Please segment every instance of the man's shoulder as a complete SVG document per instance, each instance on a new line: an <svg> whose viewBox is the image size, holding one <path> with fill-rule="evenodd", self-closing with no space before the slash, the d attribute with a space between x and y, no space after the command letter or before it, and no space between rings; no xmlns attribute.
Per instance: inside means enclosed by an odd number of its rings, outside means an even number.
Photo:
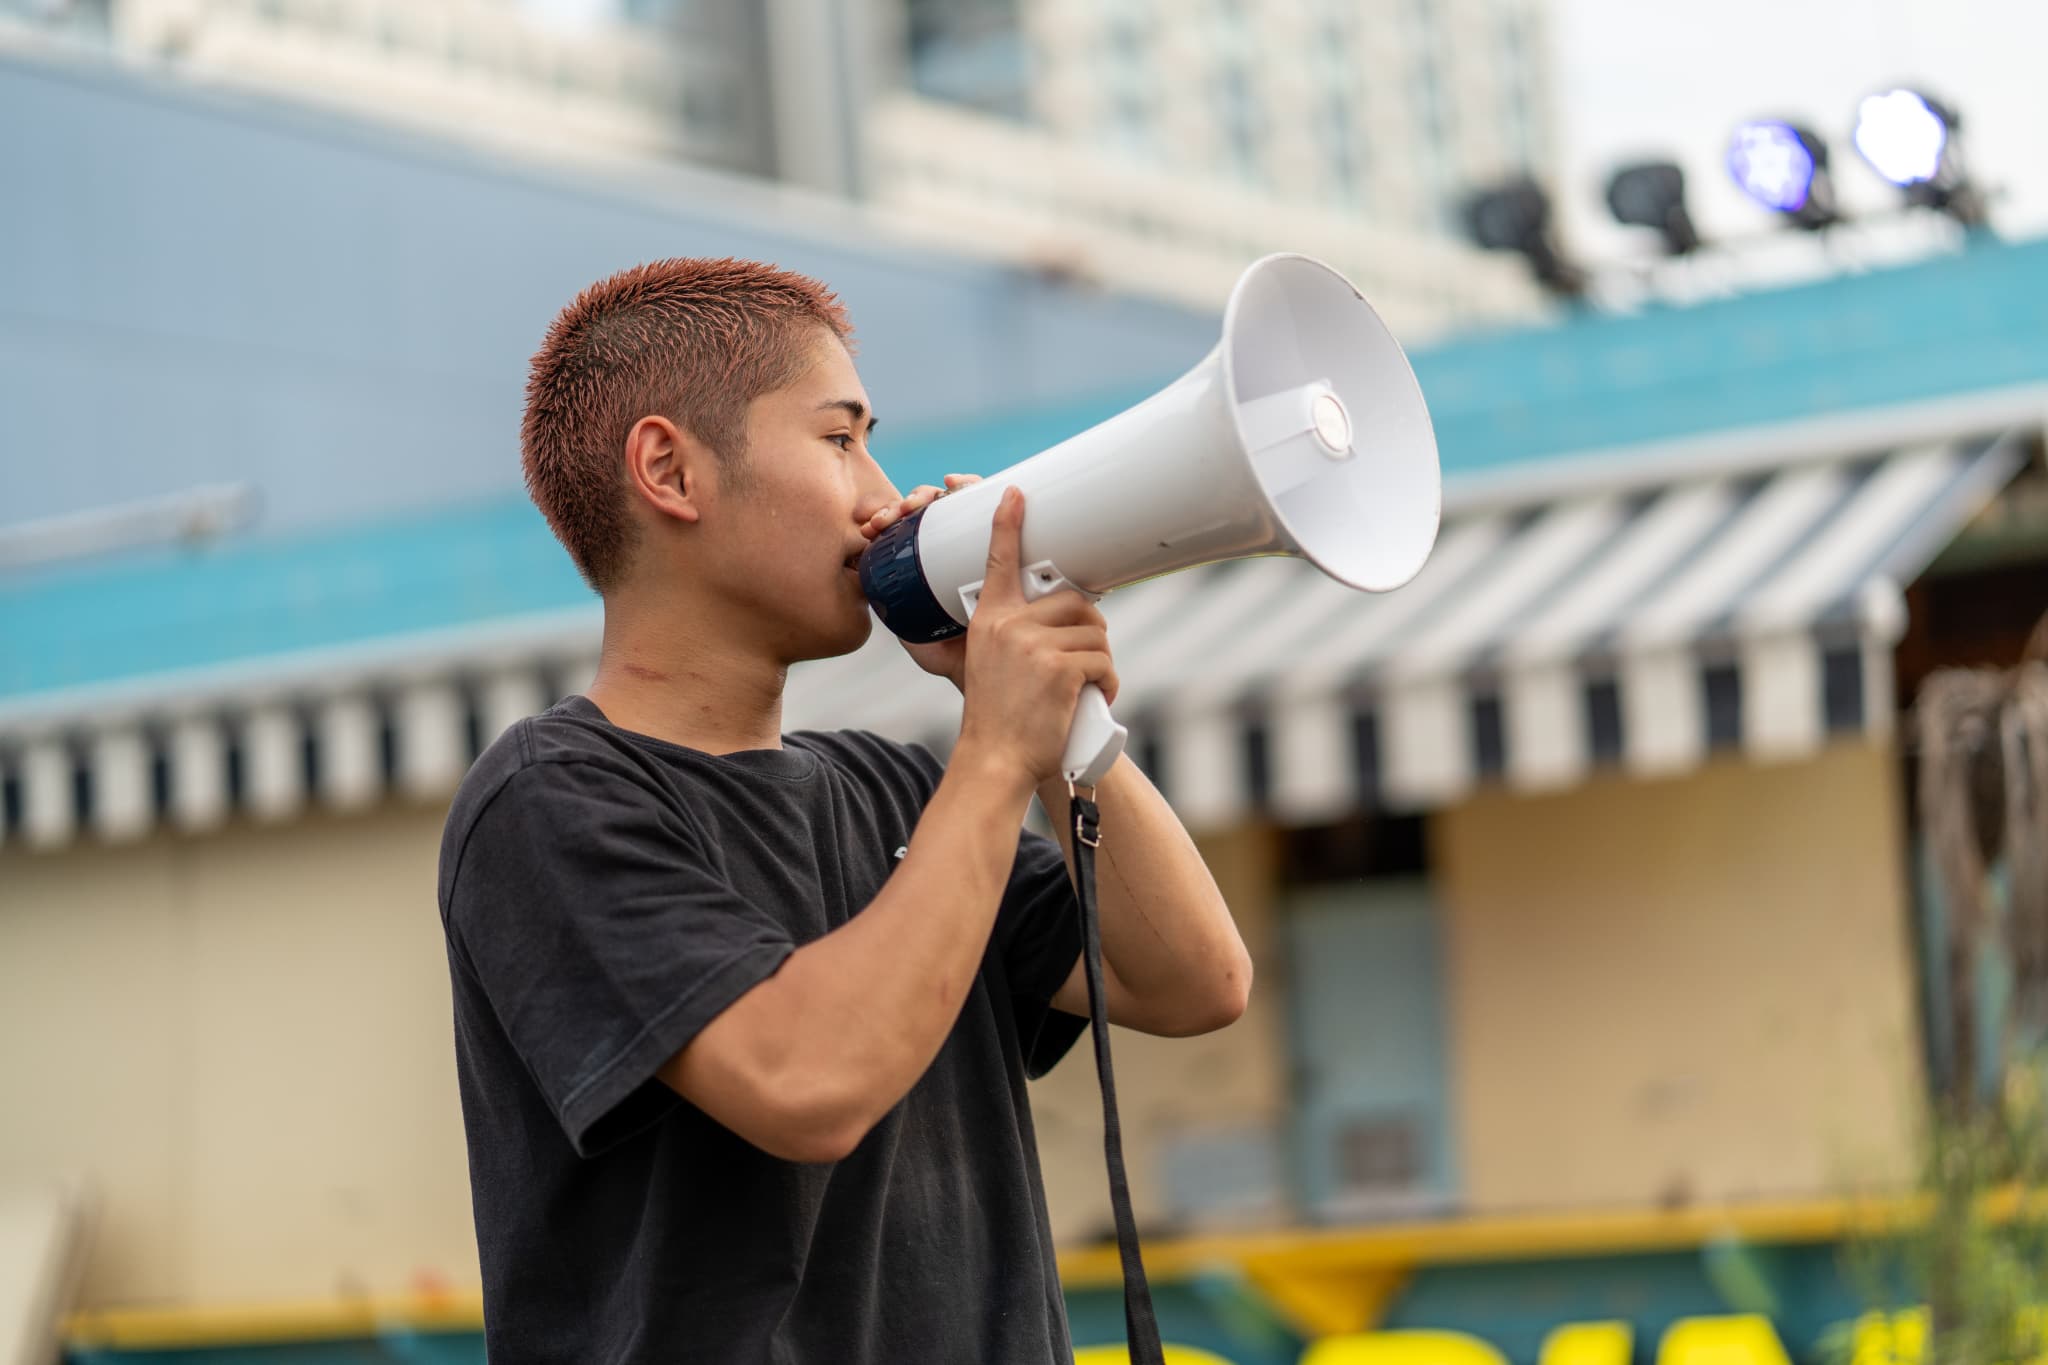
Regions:
<svg viewBox="0 0 2048 1365"><path fill-rule="evenodd" d="M905 743L867 730L802 730L785 735L786 743L813 753L823 761L864 783L894 787L906 781L913 782L926 797L944 774L944 762L923 744Z"/></svg>
<svg viewBox="0 0 2048 1365"><path fill-rule="evenodd" d="M573 697L558 702L541 713L515 721L485 747L458 784L444 826L441 856L444 897L455 866L485 813L505 801L546 801L551 790L561 790L564 784L535 779L537 774L571 765L590 780L603 781L608 773L620 781L631 781L633 765L610 738L575 707Z"/></svg>
<svg viewBox="0 0 2048 1365"><path fill-rule="evenodd" d="M515 721L482 750L460 782L450 811L451 824L463 817L472 817L520 774L545 765L561 763L611 765L619 758L616 745L574 705L581 698L569 697L555 703L541 713Z"/></svg>

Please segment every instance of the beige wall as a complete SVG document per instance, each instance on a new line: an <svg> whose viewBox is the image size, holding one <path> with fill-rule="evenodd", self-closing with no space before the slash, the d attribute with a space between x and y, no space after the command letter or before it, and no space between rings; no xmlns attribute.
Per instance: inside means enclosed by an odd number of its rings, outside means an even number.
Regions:
<svg viewBox="0 0 2048 1365"><path fill-rule="evenodd" d="M1786 1195L1822 1196L1905 1172L1909 1109L1921 1083L1894 754L1881 746L1838 744L1809 762L1766 766L1723 760L1680 780L1644 782L1610 778L1543 799L1490 792L1443 814L1434 825L1451 1017L1452 1094L1466 1205L1479 1211Z"/></svg>
<svg viewBox="0 0 2048 1365"><path fill-rule="evenodd" d="M1284 996L1276 965L1281 957L1274 914L1275 850L1267 830L1249 828L1197 841L1229 905L1256 966L1252 996L1245 1015L1227 1029L1192 1039L1162 1039L1115 1028L1112 1047L1133 1208L1141 1223L1155 1223L1166 1208L1160 1158L1164 1143L1208 1131L1262 1128L1282 1139L1286 1100ZM1101 1103L1090 1042L1085 1035L1052 1073L1032 1086L1032 1104L1054 1236L1061 1241L1099 1236L1112 1228L1102 1144ZM1274 1220L1286 1216L1283 1207L1269 1210Z"/></svg>
<svg viewBox="0 0 2048 1365"><path fill-rule="evenodd" d="M448 982L433 890L442 808L392 806L355 818L320 816L273 828L239 827L201 839L164 836L117 849L85 844L47 855L0 849L0 1096L0 1189L67 1172L92 1176L101 1195L81 1301L89 1307L154 1301L210 1303L406 1290L421 1271L469 1286L477 1275L453 1056Z"/></svg>
<svg viewBox="0 0 2048 1365"><path fill-rule="evenodd" d="M101 1197L84 1303L223 1302L405 1290L422 1271L468 1286L476 1273L442 943L432 893L442 808L389 806L369 814L46 854L0 851L0 1189L71 1172L95 1177ZM1831 1192L1854 1178L1897 1172L1919 1067L1897 850L1894 761L1879 749L1845 745L1799 766L1714 765L1687 779L1648 784L1608 778L1552 798L1483 795L1435 820L1450 1027L1452 1102L1465 1202L1478 1211ZM1249 1013L1230 1029L1195 1040L1160 1040L1119 1030L1115 1042L1136 1208L1147 1219L1163 1211L1158 1155L1164 1142L1207 1130L1282 1125L1286 1114L1285 1008L1274 906L1274 845L1266 831L1248 829L1202 842L1260 969ZM1109 1222L1094 1071L1085 1042L1033 1092L1055 1233L1064 1239L1099 1233Z"/></svg>
<svg viewBox="0 0 2048 1365"><path fill-rule="evenodd" d="M0 1191L68 1173L91 1177L100 1195L81 1304L92 1308L154 1302L208 1304L405 1291L422 1272L468 1287L477 1277L444 953L433 890L443 807L389 806L359 817L316 816L271 828L240 826L202 839L165 835L125 848L83 844L48 855L0 849L0 1096ZM1162 1137L1205 1124L1275 1119L1282 1104L1278 1010L1272 989L1257 989L1252 1010L1232 1029L1199 1040L1165 1041L1119 1031L1116 1044L1139 1208L1158 1208L1153 1148ZM1066 1237L1109 1225L1093 1065L1085 1040L1034 1092L1055 1229ZM1267 839L1251 830L1212 843L1208 851L1262 962L1270 879Z"/></svg>

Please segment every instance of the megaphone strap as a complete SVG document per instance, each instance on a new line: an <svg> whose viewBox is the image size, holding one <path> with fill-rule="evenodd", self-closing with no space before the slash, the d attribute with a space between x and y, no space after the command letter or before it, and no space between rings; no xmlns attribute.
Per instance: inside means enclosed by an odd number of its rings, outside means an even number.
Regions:
<svg viewBox="0 0 2048 1365"><path fill-rule="evenodd" d="M1082 921L1085 969L1095 1058L1103 1104L1105 1154L1124 1285L1127 1347L1131 1365L1165 1365L1155 1313L1141 1257L1126 1175L1111 1058L1103 974L1101 939L1096 894L1095 855L1100 843L1099 809L1094 801L1073 791L1071 799L1071 824L1077 897Z"/></svg>

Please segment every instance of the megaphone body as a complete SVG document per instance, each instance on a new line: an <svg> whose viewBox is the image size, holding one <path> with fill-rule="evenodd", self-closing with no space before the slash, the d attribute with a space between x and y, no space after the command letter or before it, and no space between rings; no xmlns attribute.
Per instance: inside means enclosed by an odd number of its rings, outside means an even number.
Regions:
<svg viewBox="0 0 2048 1365"><path fill-rule="evenodd" d="M1440 520L1441 488L1435 440L1417 381L1399 345L1357 289L1330 267L1306 256L1276 254L1251 265L1232 290L1220 342L1205 359L1159 393L1074 437L938 500L881 533L859 561L862 588L882 622L909 643L931 642L964 632L980 594L997 500L1011 483L1024 489L1029 504L1021 538L1027 599L1070 588L1093 598L1140 580L1206 563L1275 553L1306 558L1335 579L1365 591L1387 591L1408 581L1428 558ZM1128 732L1112 718L1099 688L1083 690L1061 768L1076 786L1094 786L1122 751Z"/></svg>

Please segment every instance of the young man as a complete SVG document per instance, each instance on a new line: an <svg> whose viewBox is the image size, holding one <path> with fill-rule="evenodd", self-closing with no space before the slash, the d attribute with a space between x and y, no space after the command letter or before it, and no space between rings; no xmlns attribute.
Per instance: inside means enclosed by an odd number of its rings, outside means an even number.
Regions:
<svg viewBox="0 0 2048 1365"><path fill-rule="evenodd" d="M605 606L602 660L591 688L512 728L476 762L455 798L444 836L438 887L453 983L456 1046L492 1365L561 1361L808 1365L1046 1365L1071 1359L1025 1088L1086 1028L1077 909L1059 845L1020 831L1034 789L1063 812L1058 756L1080 687L1116 682L1101 614L1074 593L1026 604L1019 586L1021 497L997 512L986 589L966 637L911 653L964 691L962 731L949 763L865 732L780 734L788 666L857 649L872 627L852 564L869 539L940 492L897 493L868 450L874 415L848 353L845 312L815 281L746 261L666 260L592 286L556 319L533 365L521 442L528 490ZM1127 760L1097 790L1105 829L1100 894L1109 1017L1134 1029L1179 1036L1223 1027L1243 1011L1252 968L1213 881L1166 803Z"/></svg>

